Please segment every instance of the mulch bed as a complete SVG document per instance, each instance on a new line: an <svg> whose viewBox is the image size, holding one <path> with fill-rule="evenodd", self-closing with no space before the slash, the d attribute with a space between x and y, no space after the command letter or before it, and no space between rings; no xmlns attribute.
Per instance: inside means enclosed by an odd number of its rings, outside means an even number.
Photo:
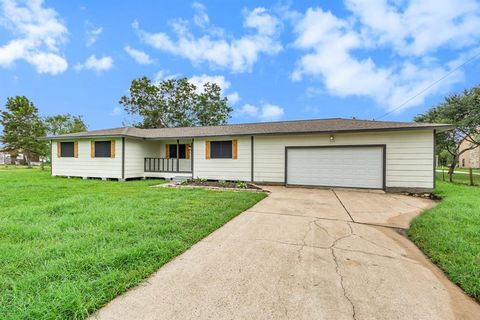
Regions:
<svg viewBox="0 0 480 320"><path fill-rule="evenodd" d="M182 184L182 185L187 186L201 186L205 187L224 188L252 190L262 190L261 188L255 185L246 182L247 188L240 188L238 187L236 182L230 182L226 181L221 183L217 181L207 181L201 182L189 180L188 182Z"/></svg>

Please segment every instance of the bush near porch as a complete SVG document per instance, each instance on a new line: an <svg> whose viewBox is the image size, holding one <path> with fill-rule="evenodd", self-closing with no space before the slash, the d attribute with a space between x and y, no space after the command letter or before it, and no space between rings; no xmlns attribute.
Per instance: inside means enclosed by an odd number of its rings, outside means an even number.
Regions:
<svg viewBox="0 0 480 320"><path fill-rule="evenodd" d="M82 319L118 295L142 281L161 266L228 221L263 198L264 193L232 192L219 192L195 189L151 188L158 180L122 182L58 178L50 177L49 172L35 169L16 169L0 167L0 319Z"/></svg>

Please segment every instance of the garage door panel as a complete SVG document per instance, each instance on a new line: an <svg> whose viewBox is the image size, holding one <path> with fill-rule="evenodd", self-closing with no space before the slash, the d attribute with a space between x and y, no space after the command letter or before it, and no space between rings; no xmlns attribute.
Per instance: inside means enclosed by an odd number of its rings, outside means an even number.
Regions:
<svg viewBox="0 0 480 320"><path fill-rule="evenodd" d="M287 184L296 185L328 186L347 187L370 188L383 188L383 147L345 147L323 148L291 148L287 149Z"/></svg>

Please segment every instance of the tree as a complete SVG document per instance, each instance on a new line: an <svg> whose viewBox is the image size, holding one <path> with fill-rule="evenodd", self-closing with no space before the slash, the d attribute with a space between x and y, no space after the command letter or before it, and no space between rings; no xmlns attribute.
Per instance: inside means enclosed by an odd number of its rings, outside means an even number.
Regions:
<svg viewBox="0 0 480 320"><path fill-rule="evenodd" d="M6 110L0 113L0 123L3 127L3 134L0 138L5 150L14 154L23 153L29 167L31 164L31 159L33 154L44 155L48 152L48 144L44 141L38 139L46 135L46 127L42 121L38 113L38 109L25 96L7 97Z"/></svg>
<svg viewBox="0 0 480 320"><path fill-rule="evenodd" d="M46 124L48 134L55 135L78 132L87 131L87 126L83 120L82 116L75 116L68 114L61 114L52 116L48 116L44 118L45 126Z"/></svg>
<svg viewBox="0 0 480 320"><path fill-rule="evenodd" d="M442 150L446 150L452 157L448 172L450 176L450 181L452 181L452 176L460 155L468 151L476 148L480 146L480 137L479 133L480 127L480 85L466 91L460 94L454 94L446 97L444 102L428 110L424 113L415 117L414 121L421 122L444 123L454 124L456 129L440 133L436 137L437 146L436 151L438 155ZM471 142L467 148L460 150L460 142L464 140Z"/></svg>
<svg viewBox="0 0 480 320"><path fill-rule="evenodd" d="M203 91L199 92L194 84L190 83L186 78L165 80L157 84L153 83L148 77L143 77L132 81L128 96L122 96L119 102L129 114L142 117L142 122L134 124L137 127L146 128L182 127L216 125L226 124L233 109L228 105L228 101L226 97L221 98L221 89L216 83L206 83L203 87Z"/></svg>

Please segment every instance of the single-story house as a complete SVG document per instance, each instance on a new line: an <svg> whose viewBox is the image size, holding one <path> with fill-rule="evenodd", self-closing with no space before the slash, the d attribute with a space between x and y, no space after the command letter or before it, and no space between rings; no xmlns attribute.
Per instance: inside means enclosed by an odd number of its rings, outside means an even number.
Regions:
<svg viewBox="0 0 480 320"><path fill-rule="evenodd" d="M469 148L475 147L474 146L474 144L466 139L463 139L460 143L459 150L461 151L466 149L470 149L462 153L459 157L459 167L464 168L480 168L480 147L476 147L472 149Z"/></svg>
<svg viewBox="0 0 480 320"><path fill-rule="evenodd" d="M335 118L328 119L240 124L198 127L143 129L129 127L74 133L48 137L52 143L52 175L125 180L133 178L161 177L166 179L183 177L217 180L250 181L261 184L271 184L382 189L388 191L405 191L428 192L434 188L435 182L434 168L435 162L434 148L436 132L452 129L452 125L406 122L373 121Z"/></svg>

